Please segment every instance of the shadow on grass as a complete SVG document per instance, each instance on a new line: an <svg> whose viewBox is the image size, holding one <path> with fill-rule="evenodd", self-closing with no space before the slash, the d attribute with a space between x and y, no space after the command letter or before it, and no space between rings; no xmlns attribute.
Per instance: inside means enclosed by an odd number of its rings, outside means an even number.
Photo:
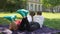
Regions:
<svg viewBox="0 0 60 34"><path fill-rule="evenodd" d="M49 19L45 18L44 25L48 26L48 27L56 29L60 29L60 19Z"/></svg>
<svg viewBox="0 0 60 34"><path fill-rule="evenodd" d="M50 28L59 29L60 31L60 19L51 19L45 18L44 25L50 27ZM10 23L10 21L9 21L4 18L0 17L0 25L6 25ZM60 34L60 32L58 33L55 34ZM18 19L20 19L19 17Z"/></svg>
<svg viewBox="0 0 60 34"><path fill-rule="evenodd" d="M0 25L6 25L10 24L10 21L9 21L4 18L0 17Z"/></svg>
<svg viewBox="0 0 60 34"><path fill-rule="evenodd" d="M12 23L10 21L2 17L0 17L0 25L6 25ZM21 20L21 18L16 18L19 19Z"/></svg>
<svg viewBox="0 0 60 34"><path fill-rule="evenodd" d="M48 26L48 27L56 29L60 29L60 19L51 19L45 18L44 25ZM10 22L10 21L5 19L5 18L0 17L0 25L6 25L12 22ZM19 17L18 19L20 19Z"/></svg>

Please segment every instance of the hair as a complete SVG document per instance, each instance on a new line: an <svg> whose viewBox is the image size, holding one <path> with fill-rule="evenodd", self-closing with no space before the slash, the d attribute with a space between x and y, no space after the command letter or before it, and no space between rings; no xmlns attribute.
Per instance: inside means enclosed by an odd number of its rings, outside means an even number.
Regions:
<svg viewBox="0 0 60 34"><path fill-rule="evenodd" d="M31 11L30 10L30 15L33 16L35 15L35 12Z"/></svg>
<svg viewBox="0 0 60 34"><path fill-rule="evenodd" d="M10 23L9 28L11 30L17 30L18 27L17 26L15 23Z"/></svg>
<svg viewBox="0 0 60 34"><path fill-rule="evenodd" d="M39 12L38 10L37 15L42 15L42 12Z"/></svg>

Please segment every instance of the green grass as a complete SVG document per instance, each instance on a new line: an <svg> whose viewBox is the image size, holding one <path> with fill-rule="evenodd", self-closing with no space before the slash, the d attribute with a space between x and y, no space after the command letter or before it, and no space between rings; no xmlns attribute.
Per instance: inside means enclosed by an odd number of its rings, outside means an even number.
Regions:
<svg viewBox="0 0 60 34"><path fill-rule="evenodd" d="M51 28L60 29L60 13L43 13L43 15L45 18L44 25L45 25Z"/></svg>
<svg viewBox="0 0 60 34"><path fill-rule="evenodd" d="M23 17L19 14L15 13L0 13L0 17L9 16L11 15L15 15L21 18Z"/></svg>
<svg viewBox="0 0 60 34"><path fill-rule="evenodd" d="M60 13L49 13L43 12L43 16L46 18L51 19L59 19L60 17Z"/></svg>
<svg viewBox="0 0 60 34"><path fill-rule="evenodd" d="M43 16L45 17L44 25L48 26L48 27L56 29L60 29L60 13L49 13L43 12ZM17 19L22 18L22 16L16 13L0 13L0 24L9 24L10 22L2 17L4 16L8 16L14 14L18 15L17 16Z"/></svg>

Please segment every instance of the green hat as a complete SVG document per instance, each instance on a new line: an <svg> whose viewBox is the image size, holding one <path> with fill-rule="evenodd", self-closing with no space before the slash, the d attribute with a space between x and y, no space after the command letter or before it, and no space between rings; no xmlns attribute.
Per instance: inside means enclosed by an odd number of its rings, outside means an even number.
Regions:
<svg viewBox="0 0 60 34"><path fill-rule="evenodd" d="M21 9L17 10L17 14L18 12L22 17L27 16L27 15L29 12L29 11L24 9Z"/></svg>
<svg viewBox="0 0 60 34"><path fill-rule="evenodd" d="M16 15L11 15L13 16L4 16L4 18L12 22L13 21L16 19Z"/></svg>

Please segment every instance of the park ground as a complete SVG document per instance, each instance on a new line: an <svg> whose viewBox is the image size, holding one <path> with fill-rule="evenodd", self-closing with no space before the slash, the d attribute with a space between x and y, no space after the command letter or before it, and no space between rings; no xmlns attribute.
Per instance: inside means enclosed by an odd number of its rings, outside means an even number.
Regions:
<svg viewBox="0 0 60 34"><path fill-rule="evenodd" d="M56 29L60 29L60 13L55 13L43 12L43 14L42 14L45 18L44 25L49 27L52 28ZM5 24L9 24L11 22L9 21L2 17L6 16L13 15L15 15L13 14L17 15L17 19L19 19L23 17L19 14L15 13L0 13L0 24L5 25Z"/></svg>

